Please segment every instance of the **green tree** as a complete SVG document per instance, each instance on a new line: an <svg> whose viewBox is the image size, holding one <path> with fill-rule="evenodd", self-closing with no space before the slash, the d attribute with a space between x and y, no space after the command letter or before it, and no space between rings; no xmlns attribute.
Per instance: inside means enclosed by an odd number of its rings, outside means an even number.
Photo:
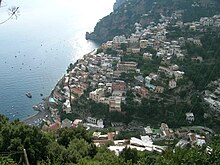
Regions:
<svg viewBox="0 0 220 165"><path fill-rule="evenodd" d="M125 150L124 148L120 154L121 159L122 158L127 162L131 161L133 163L131 164L137 163L137 162L139 158L138 157L138 153L136 149L127 148L126 146Z"/></svg>
<svg viewBox="0 0 220 165"><path fill-rule="evenodd" d="M65 146L67 148L69 145L72 139L73 140L75 138L79 139L83 139L88 142L90 143L92 141L91 138L90 134L82 127L80 126L74 129L66 128L59 129L57 133L58 135L58 136L57 140L58 144Z"/></svg>
<svg viewBox="0 0 220 165"><path fill-rule="evenodd" d="M89 155L91 148L91 144L90 144L86 141L83 139L73 139L70 143L67 149L67 153L66 151L67 156L67 158L66 156L68 162L78 163L80 159L85 158L83 157L89 156Z"/></svg>
<svg viewBox="0 0 220 165"><path fill-rule="evenodd" d="M103 51L103 49L102 48L98 48L97 50L97 54L104 52Z"/></svg>
<svg viewBox="0 0 220 165"><path fill-rule="evenodd" d="M5 121L3 121L5 124L1 126L0 133L0 151L4 152L17 151L21 151L25 148L27 152L28 158L31 164L37 164L37 161L42 159L42 160L46 159L46 155L47 155L46 151L46 147L48 144L50 140L47 135L41 132L39 128L35 127L32 127L28 126L17 120L10 123ZM20 157L21 156L15 155L10 156L16 161L19 161Z"/></svg>
<svg viewBox="0 0 220 165"><path fill-rule="evenodd" d="M47 145L47 156L49 159L51 164L52 163L61 163L65 162L63 155L65 155L66 149L64 146L60 145L56 142L51 142L51 143Z"/></svg>
<svg viewBox="0 0 220 165"><path fill-rule="evenodd" d="M17 163L13 161L14 160L8 157L0 157L0 164L3 165L17 165Z"/></svg>
<svg viewBox="0 0 220 165"><path fill-rule="evenodd" d="M126 52L127 48L127 44L125 43L121 43L121 45L120 46L123 51Z"/></svg>

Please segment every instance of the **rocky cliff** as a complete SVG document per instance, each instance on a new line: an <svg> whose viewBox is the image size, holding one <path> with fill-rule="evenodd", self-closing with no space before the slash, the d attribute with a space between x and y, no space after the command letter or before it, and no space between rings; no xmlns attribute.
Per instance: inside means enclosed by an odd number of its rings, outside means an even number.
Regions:
<svg viewBox="0 0 220 165"><path fill-rule="evenodd" d="M120 6L126 2L126 0L116 0L116 2L115 2L113 7L114 11L118 9Z"/></svg>
<svg viewBox="0 0 220 165"><path fill-rule="evenodd" d="M99 42L103 42L109 40L111 40L114 36L119 35L128 35L132 32L134 23L137 22L141 23L144 26L148 25L151 22L158 22L161 17L166 16L170 16L175 11L180 14L177 18L184 22L195 20L201 17L206 16L211 16L220 12L220 0L128 0L124 1L120 0L116 2L116 6L114 11L107 16L101 19L96 25L94 29L94 32L90 33L86 32L86 39L94 40Z"/></svg>

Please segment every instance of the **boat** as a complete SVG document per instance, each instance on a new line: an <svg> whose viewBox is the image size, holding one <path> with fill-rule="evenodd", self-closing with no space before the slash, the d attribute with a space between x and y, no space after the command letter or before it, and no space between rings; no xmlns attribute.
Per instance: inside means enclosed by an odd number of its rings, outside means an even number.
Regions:
<svg viewBox="0 0 220 165"><path fill-rule="evenodd" d="M34 110L38 111L39 109L37 105L34 105L33 108Z"/></svg>
<svg viewBox="0 0 220 165"><path fill-rule="evenodd" d="M29 92L27 92L26 95L28 98L32 98L32 94Z"/></svg>

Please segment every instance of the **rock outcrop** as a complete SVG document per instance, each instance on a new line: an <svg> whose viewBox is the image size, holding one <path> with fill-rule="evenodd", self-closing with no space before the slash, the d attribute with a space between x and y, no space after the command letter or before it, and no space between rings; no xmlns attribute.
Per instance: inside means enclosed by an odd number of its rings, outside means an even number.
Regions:
<svg viewBox="0 0 220 165"><path fill-rule="evenodd" d="M111 40L114 36L119 35L128 35L134 30L133 26L136 22L140 23L144 26L152 22L157 22L162 18L160 17L169 16L175 11L180 14L179 15L178 19L184 22L195 20L205 16L211 16L220 12L220 2L217 0L117 0L114 6L114 11L107 16L101 19L96 25L94 29L94 32L90 33L86 32L86 39L89 39L100 42L104 42L108 40Z"/></svg>

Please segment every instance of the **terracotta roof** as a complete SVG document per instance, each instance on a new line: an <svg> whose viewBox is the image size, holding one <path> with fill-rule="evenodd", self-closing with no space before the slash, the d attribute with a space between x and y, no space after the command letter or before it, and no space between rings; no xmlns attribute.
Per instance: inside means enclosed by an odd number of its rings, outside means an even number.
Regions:
<svg viewBox="0 0 220 165"><path fill-rule="evenodd" d="M60 128L60 124L58 123L54 123L50 125L48 129L50 131L55 131L59 129Z"/></svg>
<svg viewBox="0 0 220 165"><path fill-rule="evenodd" d="M74 87L70 89L74 92L72 93L78 94L82 94L83 92L79 89Z"/></svg>

